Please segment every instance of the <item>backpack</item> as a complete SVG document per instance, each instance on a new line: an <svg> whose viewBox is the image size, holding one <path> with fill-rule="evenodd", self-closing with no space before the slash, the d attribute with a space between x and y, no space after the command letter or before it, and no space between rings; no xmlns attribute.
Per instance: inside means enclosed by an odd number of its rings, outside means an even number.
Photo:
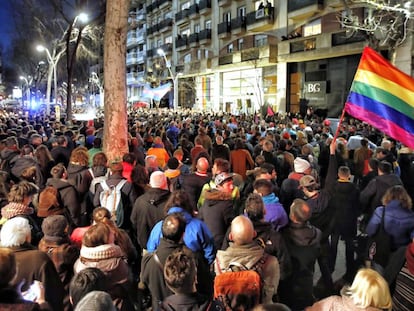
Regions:
<svg viewBox="0 0 414 311"><path fill-rule="evenodd" d="M214 298L222 303L227 311L236 310L243 307L248 310L261 303L262 299L262 292L263 282L261 277L263 264L267 261L268 254L264 253L257 263L250 269L239 263L235 262L230 263L228 271L217 274L214 280ZM217 271L222 271L220 267L218 259L216 257L216 263L218 267Z"/></svg>
<svg viewBox="0 0 414 311"><path fill-rule="evenodd" d="M108 179L108 172L104 175L103 176L99 176L95 177L93 172L92 168L89 168L89 172L92 178L92 180L89 188L89 192L93 195L95 194L97 185Z"/></svg>
<svg viewBox="0 0 414 311"><path fill-rule="evenodd" d="M103 190L100 194L100 203L101 207L105 207L110 211L111 215L111 219L115 222L118 227L122 227L124 220L124 210L122 200L122 195L121 190L127 181L126 179L122 179L116 186L109 186L105 180L101 182L101 187L102 185Z"/></svg>
<svg viewBox="0 0 414 311"><path fill-rule="evenodd" d="M62 215L65 213L65 209L62 206L59 199L59 192L57 188L51 185L47 185L45 189L40 192L39 196L38 209L37 213L38 217L45 218L51 215Z"/></svg>

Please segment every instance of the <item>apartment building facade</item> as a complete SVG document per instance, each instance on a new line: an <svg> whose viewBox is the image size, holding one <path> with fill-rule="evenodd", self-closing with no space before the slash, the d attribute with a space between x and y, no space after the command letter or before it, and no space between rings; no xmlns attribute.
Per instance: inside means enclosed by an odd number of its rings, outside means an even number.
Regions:
<svg viewBox="0 0 414 311"><path fill-rule="evenodd" d="M362 50L367 44L366 37L357 32L351 34L341 26L340 20L344 10L341 0L269 0L265 1L229 0L171 0L143 1L135 0L132 7L135 17L128 33L127 76L128 98L139 99L144 83L150 82L154 85L170 80L177 89L166 97L171 103L175 94L178 106L210 111L228 111L234 113L252 113L264 105L270 105L275 111L298 112L303 104L325 112L330 116L337 116L341 111L350 87ZM411 62L412 42L410 38L401 49L402 66L411 74ZM363 18L366 13L363 8L356 8L353 13ZM162 48L163 56L158 52Z"/></svg>

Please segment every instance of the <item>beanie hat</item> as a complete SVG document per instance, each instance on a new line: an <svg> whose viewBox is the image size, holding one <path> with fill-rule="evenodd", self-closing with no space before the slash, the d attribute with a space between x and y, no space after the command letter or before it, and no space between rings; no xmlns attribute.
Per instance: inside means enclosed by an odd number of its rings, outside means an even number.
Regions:
<svg viewBox="0 0 414 311"><path fill-rule="evenodd" d="M150 177L150 186L153 188L162 188L166 186L167 184L167 180L165 175L164 172L158 171L156 171L152 173Z"/></svg>
<svg viewBox="0 0 414 311"><path fill-rule="evenodd" d="M294 159L294 169L296 173L304 173L309 167L310 169L310 163L308 161L298 157Z"/></svg>
<svg viewBox="0 0 414 311"><path fill-rule="evenodd" d="M116 310L114 306L110 295L103 291L92 291L87 294L80 300L76 306L75 311L114 311Z"/></svg>
<svg viewBox="0 0 414 311"><path fill-rule="evenodd" d="M167 163L167 167L170 169L174 170L178 168L179 164L178 160L174 157L173 157L169 159Z"/></svg>
<svg viewBox="0 0 414 311"><path fill-rule="evenodd" d="M49 237L63 237L66 235L65 230L68 225L68 223L64 215L53 215L46 217L43 221L42 226L42 230L46 238Z"/></svg>

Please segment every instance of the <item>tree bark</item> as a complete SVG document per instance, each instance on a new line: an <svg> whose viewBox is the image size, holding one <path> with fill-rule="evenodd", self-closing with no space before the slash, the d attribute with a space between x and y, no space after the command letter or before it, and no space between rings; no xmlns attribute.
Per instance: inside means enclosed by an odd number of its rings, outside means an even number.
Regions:
<svg viewBox="0 0 414 311"><path fill-rule="evenodd" d="M128 144L127 135L128 131L127 114L126 72L126 43L129 0L107 0L105 29L104 42L104 91L105 95L104 100L104 132L103 149L107 156L110 162L117 159L121 160L123 155L128 151Z"/></svg>

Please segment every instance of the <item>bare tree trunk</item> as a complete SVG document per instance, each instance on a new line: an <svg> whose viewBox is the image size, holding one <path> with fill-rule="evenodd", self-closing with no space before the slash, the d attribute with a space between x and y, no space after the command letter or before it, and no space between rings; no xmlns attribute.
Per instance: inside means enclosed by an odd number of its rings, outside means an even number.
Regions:
<svg viewBox="0 0 414 311"><path fill-rule="evenodd" d="M126 48L127 22L129 6L129 0L107 0L104 45L104 91L105 95L104 100L104 134L103 149L110 161L121 158L128 150L128 142L127 138L128 128L127 119L126 68Z"/></svg>

